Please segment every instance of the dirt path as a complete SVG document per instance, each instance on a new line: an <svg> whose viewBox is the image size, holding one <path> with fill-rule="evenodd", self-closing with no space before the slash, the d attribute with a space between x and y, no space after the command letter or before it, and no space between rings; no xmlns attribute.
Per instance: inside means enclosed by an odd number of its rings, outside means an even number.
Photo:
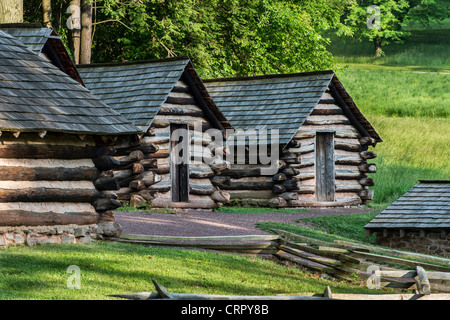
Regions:
<svg viewBox="0 0 450 320"><path fill-rule="evenodd" d="M188 210L175 214L136 212L115 212L115 219L123 228L122 234L139 234L173 236L221 236L261 234L268 234L256 228L255 225L258 222L268 222L266 221L295 224L297 219L308 217L337 215L372 212L370 209L354 208L335 208L333 209L315 209L305 213L280 213L242 214L195 210Z"/></svg>

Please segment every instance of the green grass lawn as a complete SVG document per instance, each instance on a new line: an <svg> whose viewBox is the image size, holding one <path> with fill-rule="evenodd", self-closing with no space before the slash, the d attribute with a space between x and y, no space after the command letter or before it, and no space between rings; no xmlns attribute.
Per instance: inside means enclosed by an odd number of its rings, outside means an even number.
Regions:
<svg viewBox="0 0 450 320"><path fill-rule="evenodd" d="M375 293L362 285L330 281L294 267L287 267L261 258L201 251L150 247L119 243L97 243L74 245L50 245L31 247L20 246L0 249L0 299L41 300L90 300L117 299L105 296L109 294L149 291L155 292L152 279L164 286L170 292L242 295L272 295L282 293L323 292L327 285L331 286L332 292ZM67 269L71 264L80 267L81 279L81 289L67 289L67 281L71 275L67 273Z"/></svg>

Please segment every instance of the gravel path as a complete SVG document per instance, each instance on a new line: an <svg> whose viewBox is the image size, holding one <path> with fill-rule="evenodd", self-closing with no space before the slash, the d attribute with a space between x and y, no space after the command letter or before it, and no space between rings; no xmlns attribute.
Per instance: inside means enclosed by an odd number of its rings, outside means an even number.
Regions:
<svg viewBox="0 0 450 320"><path fill-rule="evenodd" d="M335 208L333 209L314 209L304 213L281 213L243 214L228 213L197 210L186 210L177 214L157 213L135 212L115 212L115 219L123 228L122 234L140 234L153 235L176 236L227 236L261 234L268 234L256 228L255 225L258 222L265 222L270 221L275 222L295 224L297 219L307 217L338 215L357 213L373 212L369 209L355 208Z"/></svg>

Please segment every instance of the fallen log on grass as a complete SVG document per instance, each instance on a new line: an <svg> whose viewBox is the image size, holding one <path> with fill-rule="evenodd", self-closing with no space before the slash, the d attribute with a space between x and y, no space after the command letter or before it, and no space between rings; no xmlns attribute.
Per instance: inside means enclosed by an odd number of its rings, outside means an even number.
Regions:
<svg viewBox="0 0 450 320"><path fill-rule="evenodd" d="M299 296L295 295L257 296L222 295L200 294L176 293L169 293L165 288L155 281L152 280L155 286L156 292L142 292L127 294L117 294L109 295L107 296L135 300L149 300L160 299L183 300L330 300L330 298L322 296Z"/></svg>

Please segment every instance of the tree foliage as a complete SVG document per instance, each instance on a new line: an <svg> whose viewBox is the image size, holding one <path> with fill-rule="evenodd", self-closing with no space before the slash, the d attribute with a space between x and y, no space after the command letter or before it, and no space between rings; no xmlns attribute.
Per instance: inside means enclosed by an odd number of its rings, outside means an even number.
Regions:
<svg viewBox="0 0 450 320"><path fill-rule="evenodd" d="M351 28L354 38L367 39L374 42L375 46L375 57L378 57L381 52L381 45L396 42L401 42L405 36L409 34L404 28L407 21L413 21L425 24L435 20L442 20L449 17L450 1L446 0L358 0L353 2L349 5L347 13L344 16L344 23ZM379 16L380 25L378 27L373 24L375 18L374 11L369 9L372 6L376 6L380 9ZM368 26L368 22L372 22L372 26Z"/></svg>
<svg viewBox="0 0 450 320"><path fill-rule="evenodd" d="M329 40L322 35L322 31L335 28L344 28L339 19L348 0L211 0L207 1L193 0L95 0L94 6L92 62L129 61L187 55L192 59L200 73L205 77L254 75L259 74L307 71L334 68L333 57L326 49ZM68 0L52 0L53 18L53 26L66 40L67 30L66 25ZM26 4L26 20L30 21L41 21L41 0L29 0Z"/></svg>

